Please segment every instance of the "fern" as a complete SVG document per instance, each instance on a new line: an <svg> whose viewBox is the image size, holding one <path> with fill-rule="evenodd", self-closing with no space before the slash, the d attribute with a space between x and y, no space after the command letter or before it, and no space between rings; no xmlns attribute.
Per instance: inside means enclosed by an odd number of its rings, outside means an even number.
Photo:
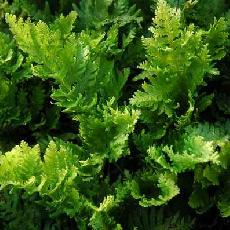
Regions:
<svg viewBox="0 0 230 230"><path fill-rule="evenodd" d="M129 154L128 145L128 137L131 132L133 132L135 123L136 123L139 115L137 111L133 111L129 112L127 109L123 111L119 111L118 109L113 109L112 106L113 100L101 110L99 109L99 113L101 113L101 118L94 116L86 117L84 116L80 117L80 135L87 148L92 152L97 152L105 156L110 160L108 161L118 160L122 156ZM103 133L103 136L100 135ZM97 138L99 136L101 137Z"/></svg>
<svg viewBox="0 0 230 230"><path fill-rule="evenodd" d="M33 147L35 148L31 148L24 142L22 142L20 146L16 146L11 152L7 152L5 155L1 156L1 176L0 174L1 180L1 187L3 188L8 185L14 185L20 188L21 187L26 187L33 192L33 189L36 185L36 179L40 180L39 179L41 172L41 165L39 153L38 148L38 146Z"/></svg>
<svg viewBox="0 0 230 230"><path fill-rule="evenodd" d="M107 60L103 53L108 45L113 42L108 39L106 42L99 43L103 40L103 34L95 34L91 35L87 32L76 35L70 33L73 24L77 15L73 12L65 18L61 17L54 22L50 27L44 23L41 22L36 25L28 21L24 23L21 18L17 23L15 16L7 16L7 20L11 27L11 31L15 34L19 47L25 52L29 54L29 61L38 64L32 68L34 75L56 79L60 85L60 89L53 93L53 97L59 101L58 106L66 107L66 111L75 111L82 110L86 112L94 106L97 101L104 102L109 98L114 97L119 98L121 90L128 76L128 69L125 69L121 72L114 68L114 61ZM91 106L85 109L80 103ZM76 100L71 100L71 98L79 98ZM22 33L22 31L27 31L27 33ZM76 44L81 44L80 46Z"/></svg>
<svg viewBox="0 0 230 230"><path fill-rule="evenodd" d="M113 196L107 196L100 205L95 211L93 215L90 220L90 225L96 230L103 229L108 230L106 229L111 229L122 230L122 228L120 224L117 224L115 220L111 217L110 217L108 213L118 205L115 201Z"/></svg>
<svg viewBox="0 0 230 230"><path fill-rule="evenodd" d="M10 2L0 1L0 71L0 151L0 212L1 228L13 229L20 225L29 229L108 229L185 229L200 228L199 224L194 226L193 216L199 222L202 218L198 217L213 207L212 212L218 209L223 217L229 217L229 170L230 164L229 147L228 93L228 72L229 20L221 16L221 9L227 10L222 1L213 6L213 12L217 17L212 24L204 23L197 17L197 21L202 28L189 22L194 22L192 14L197 15L204 1L157 1L121 0L49 1L45 2L14 0ZM192 214L192 218L186 218L188 213ZM148 26L153 15L152 26Z"/></svg>
<svg viewBox="0 0 230 230"><path fill-rule="evenodd" d="M36 196L30 197L31 198L24 196L23 198L23 193L15 189L11 190L7 190L1 193L0 212L1 225L0 225L2 229L6 229L13 230L21 226L25 227L27 229L32 230L36 230L40 228L42 224L43 216L42 212L46 213L45 212L37 203L36 205Z"/></svg>
<svg viewBox="0 0 230 230"><path fill-rule="evenodd" d="M214 24L208 32L200 29L196 29L192 24L187 27L185 27L181 19L182 12L178 9L173 9L164 1L159 1L156 11L156 16L153 22L154 26L149 29L152 35L150 38L143 38L143 42L146 48L146 61L139 67L144 71L135 79L146 79L142 86L142 90L137 91L131 101L131 103L134 107L142 110L142 121L149 124L159 122L159 126L167 127L175 118L184 114L190 103L193 104L198 87L205 85L205 77L218 74L217 69L213 65L215 60L220 57L211 56L209 52L214 52L213 46L217 52L217 45L221 51L227 40L226 22L222 19L218 22ZM218 37L215 41L211 37L215 37L215 30L223 32L223 39L218 42ZM223 57L224 54L217 54L217 56Z"/></svg>
<svg viewBox="0 0 230 230"><path fill-rule="evenodd" d="M166 203L178 194L179 194L179 189L175 183L175 178L173 174L167 173L155 175L154 174L150 172L146 172L139 176L141 177L136 179L139 181L139 185L134 179L131 184L131 195L132 195L134 199L138 199L139 201L140 206L145 207L158 206L162 205ZM149 194L142 194L140 191L141 186L146 184L148 183L150 184L146 186L151 186L151 183L158 183L155 185L156 187L156 191L160 190L159 191L159 194L155 197L148 198ZM151 187L150 190L154 190L154 186L152 189ZM158 193L156 192L152 191L154 192L152 193Z"/></svg>
<svg viewBox="0 0 230 230"><path fill-rule="evenodd" d="M178 212L173 215L174 216L168 217L167 217L166 213L164 209L165 208L156 209L158 208L137 208L139 209L133 211L130 216L130 226L128 226L128 229L147 230L158 230L171 229L182 230L187 229L185 230L193 229L194 225L194 220L187 216L182 216L182 214Z"/></svg>
<svg viewBox="0 0 230 230"><path fill-rule="evenodd" d="M184 134L180 137L175 138L176 141L170 146L152 147L149 148L146 160L152 167L156 167L173 173L177 175L182 172L194 170L194 185L198 187L193 192L189 200L190 206L200 212L207 211L214 202L214 197L210 198L212 202L209 200L209 196L206 188L222 183L221 177L225 174L229 164L229 160L227 152L229 147L229 121L224 124L217 124L214 126L207 124L199 125L192 127L187 127ZM217 147L221 149L217 151Z"/></svg>
<svg viewBox="0 0 230 230"><path fill-rule="evenodd" d="M50 143L47 149L44 157L44 161L41 160L40 155L39 147L37 146L30 148L26 143L22 142L20 146L16 146L13 150L1 156L1 176L0 174L2 188L12 185L17 188L24 188L29 195L37 192L44 198L48 196L51 200L49 207L57 209L58 207L62 207L58 213L67 213L71 216L80 211L81 203L82 202L78 192L74 186L74 181L78 174L76 156L72 155L63 147L58 148L58 146L53 142ZM13 158L14 163L10 164Z"/></svg>
<svg viewBox="0 0 230 230"><path fill-rule="evenodd" d="M192 127L187 127L184 134L179 137L177 137L175 142L170 146L162 146L157 148L153 146L148 151L148 157L145 159L150 162L153 160L162 167L166 169L171 170L178 173L185 170L189 170L194 169L197 164L209 162L217 165L221 165L225 168L228 161L225 157L225 145L227 145L229 136L228 130L229 122L227 122L223 125L217 124L214 126L207 124L205 124ZM216 150L217 146L221 147L221 153ZM169 157L170 161L166 158ZM222 128L225 127L225 129Z"/></svg>
<svg viewBox="0 0 230 230"><path fill-rule="evenodd" d="M72 25L76 18L76 14L72 12L64 21L63 16L53 24L53 29L48 27L45 23L41 22L41 21L36 25L30 22L24 23L22 19L17 22L16 16L8 15L6 18L7 22L11 25L11 30L15 35L20 48L25 52L30 53L30 61L35 62L39 64L39 66L34 67L34 74L46 77L53 74L56 79L62 81L66 74L68 70L69 66L67 62L62 58L69 56L69 59L73 59L74 53L74 48L70 48L70 44L73 45L73 37L68 40L63 50L62 36L68 37L69 34L72 27ZM61 27L57 31L56 29L59 24L60 26L63 22L63 27ZM52 51L47 49L51 46L53 47ZM49 62L45 62L48 58ZM69 27L64 27L69 24ZM43 66L43 69L40 67Z"/></svg>
<svg viewBox="0 0 230 230"><path fill-rule="evenodd" d="M117 23L121 26L125 26L123 25L133 23L139 23L143 20L142 19L139 14L140 14L140 11L135 9L137 8L134 5L130 8L129 1L125 0L101 0L103 1L95 0L88 0L84 1L80 1L79 8L76 4L75 7L78 13L79 12L80 23L81 23L83 27L99 29L105 25L108 24Z"/></svg>
<svg viewBox="0 0 230 230"><path fill-rule="evenodd" d="M213 23L214 17L218 17L217 18L221 17L227 8L226 5L227 2L223 0L217 0L219 1L214 0L210 0L210 4L206 4L206 1L202 0L198 0L195 5L191 8L187 8L186 11L186 16L190 22L191 21L192 21L201 26L205 27L209 27L210 24Z"/></svg>

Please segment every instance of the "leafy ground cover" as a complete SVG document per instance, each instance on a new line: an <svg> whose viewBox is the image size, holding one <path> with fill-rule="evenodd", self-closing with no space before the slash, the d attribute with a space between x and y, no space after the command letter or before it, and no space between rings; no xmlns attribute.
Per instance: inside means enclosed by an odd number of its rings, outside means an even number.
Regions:
<svg viewBox="0 0 230 230"><path fill-rule="evenodd" d="M230 229L230 78L229 74L230 56L230 3L226 0L145 0L58 0L14 0L8 1L0 0L0 181L0 229L52 230L67 229L119 230L212 229Z"/></svg>

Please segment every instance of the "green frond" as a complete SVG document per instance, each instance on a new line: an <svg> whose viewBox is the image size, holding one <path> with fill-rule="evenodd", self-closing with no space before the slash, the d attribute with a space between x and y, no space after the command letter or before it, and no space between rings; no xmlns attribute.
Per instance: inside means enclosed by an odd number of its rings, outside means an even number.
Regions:
<svg viewBox="0 0 230 230"><path fill-rule="evenodd" d="M230 4L223 0L212 0L208 3L203 0L80 0L24 0L0 0L0 201L0 229L47 229L113 230L130 229L159 230L170 229L187 230L195 228L202 228L201 224L212 215L216 215L217 223L214 228L221 222L223 229L228 220L217 216L230 217L229 181L230 155L229 86L229 12Z"/></svg>
<svg viewBox="0 0 230 230"><path fill-rule="evenodd" d="M199 213L201 214L205 212L211 207L213 206L213 200L211 199L210 198L208 193L207 190L200 188L196 188L198 189L194 189L194 190L189 198L188 204Z"/></svg>
<svg viewBox="0 0 230 230"><path fill-rule="evenodd" d="M153 207L149 208L138 208L130 213L130 220L127 225L127 226L129 230L138 229L143 230L141 229L150 230L163 230L167 229L186 230L193 229L194 227L194 220L192 220L192 218L188 216L184 216L183 213L179 212L173 214L172 216L168 217L166 212L164 208L162 207L160 208Z"/></svg>
<svg viewBox="0 0 230 230"><path fill-rule="evenodd" d="M48 147L46 151L44 156L43 171L41 183L39 186L38 191L43 195L51 195L55 193L57 194L54 196L59 196L62 194L58 194L58 189L63 187L63 183L65 183L71 185L71 184L77 175L77 170L76 166L77 158L76 158L69 153L65 148L61 147L58 150L55 143L51 142Z"/></svg>
<svg viewBox="0 0 230 230"><path fill-rule="evenodd" d="M219 124L211 125L207 123L191 126L186 128L185 133L180 136L176 138L175 142L170 146L153 146L148 149L148 155L145 160L151 164L152 160L163 168L173 172L178 173L183 172L189 170L194 170L196 166L200 164L209 163L214 165L218 167L221 165L226 168L224 164L228 164L227 155L226 155L229 136L228 132L228 122L224 124ZM218 145L221 149L219 152L216 150ZM206 168L206 173L207 173L210 172L210 169ZM216 180L213 178L214 182Z"/></svg>
<svg viewBox="0 0 230 230"><path fill-rule="evenodd" d="M110 218L109 213L110 211L118 206L117 202L115 201L113 196L106 196L103 201L100 205L94 212L90 220L90 225L94 228L92 229L98 230L102 229L107 230L112 229L121 230L123 229L120 224L117 224L115 220L111 217Z"/></svg>
<svg viewBox="0 0 230 230"><path fill-rule="evenodd" d="M129 154L128 141L129 135L133 132L134 128L139 116L139 112L134 110L128 110L127 108L123 110L118 110L117 108L113 108L113 104L114 100L111 101L101 109L98 109L98 113L100 113L102 117L92 116L80 116L80 135L84 144L90 152L98 153L109 159L109 161L117 161L120 157L125 156Z"/></svg>
<svg viewBox="0 0 230 230"><path fill-rule="evenodd" d="M75 50L76 44L74 45L75 38L69 35L73 24L76 18L76 13L72 12L66 17L61 16L60 18L56 20L52 26L48 26L45 22L40 21L37 23L32 23L29 19L24 22L22 18L17 19L15 15L6 14L6 20L10 27L10 29L14 36L20 49L24 52L29 54L29 58L30 62L39 64L33 67L33 71L35 75L46 77L52 77L56 79L61 83L66 76L66 75L71 65L69 65L69 60L74 61Z"/></svg>
<svg viewBox="0 0 230 230"><path fill-rule="evenodd" d="M143 207L160 206L167 203L170 200L174 197L179 194L179 189L176 184L175 178L177 178L172 174L168 173L162 174L155 174L151 172L147 172L142 174L139 176L141 177L136 180L131 181L128 185L130 188L131 194L133 198L139 200L139 204ZM149 194L148 190L152 192ZM147 193L148 194L145 194L145 189Z"/></svg>
<svg viewBox="0 0 230 230"><path fill-rule="evenodd" d="M75 5L74 4L75 8L79 15L79 19L82 27L84 28L86 27L92 29L100 29L106 25L118 24L119 26L123 26L130 23L139 24L142 20L140 14L140 10L136 9L135 5L131 6L129 5L129 1L125 0L86 0L80 2L79 6Z"/></svg>
<svg viewBox="0 0 230 230"><path fill-rule="evenodd" d="M49 204L51 208L59 209L57 207L63 207L57 213L68 213L68 215L73 216L80 211L80 208L87 207L88 201L81 195L80 195L75 187L76 179L78 175L77 162L76 156L67 148L63 146L58 147L56 143L52 142L48 146L44 156L44 162L41 158L39 148L38 146L31 148L24 141L21 144L5 154L1 156L0 173L0 179L1 187L12 186L23 189L29 194L33 194L37 191L41 197L49 197L50 201Z"/></svg>
<svg viewBox="0 0 230 230"><path fill-rule="evenodd" d="M184 111L195 97L198 87L205 85L205 77L219 74L217 70L214 66L214 61L219 59L212 55L215 52L222 52L227 43L228 34L227 29L227 22L221 19L213 24L209 31L198 29L192 24L186 27L182 20L182 12L178 9L172 8L163 0L158 2L153 21L153 26L149 29L152 35L148 38L143 38L143 43L146 49L146 60L139 67L144 71L135 79L146 79L142 86L142 90L138 90L130 101L133 106L143 111L142 120L147 123L146 117L158 116L162 120L166 115L169 123L179 111ZM219 53L221 59L225 54Z"/></svg>
<svg viewBox="0 0 230 230"><path fill-rule="evenodd" d="M32 147L34 148L29 147L27 143L23 142L21 144L12 149L12 151L8 152L1 156L0 165L0 179L1 187L3 188L9 185L13 185L19 188L24 188L28 189L28 192L34 192L36 187L41 179L42 167L42 163L41 161L39 148L38 146Z"/></svg>

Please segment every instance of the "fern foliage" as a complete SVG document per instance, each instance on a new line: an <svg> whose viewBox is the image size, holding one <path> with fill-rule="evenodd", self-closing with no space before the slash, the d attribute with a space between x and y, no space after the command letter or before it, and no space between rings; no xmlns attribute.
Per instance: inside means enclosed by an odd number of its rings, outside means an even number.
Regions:
<svg viewBox="0 0 230 230"><path fill-rule="evenodd" d="M97 230L116 229L200 229L210 216L216 221L205 226L227 226L230 215L229 180L230 156L229 85L229 5L227 1L213 1L209 4L202 0L196 1L150 0L146 1L132 0L71 0L65 1L14 0L0 2L0 152L0 229L7 229L53 229L93 229Z"/></svg>

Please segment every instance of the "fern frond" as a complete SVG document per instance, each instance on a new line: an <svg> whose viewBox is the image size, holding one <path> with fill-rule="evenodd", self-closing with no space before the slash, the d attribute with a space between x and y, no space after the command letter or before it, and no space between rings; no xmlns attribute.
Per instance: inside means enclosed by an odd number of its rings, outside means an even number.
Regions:
<svg viewBox="0 0 230 230"><path fill-rule="evenodd" d="M75 52L74 38L70 36L70 32L73 24L76 18L76 13L72 12L66 17L61 17L54 22L53 26L49 26L40 20L37 24L33 23L28 19L25 23L22 18L17 19L15 15L6 15L6 21L10 26L11 30L14 35L19 46L22 51L29 54L29 58L31 62L39 64L33 68L34 74L39 76L48 77L52 76L58 80L62 82L66 75L68 71L69 67L69 60L73 61L74 56ZM69 38L64 42L62 37Z"/></svg>
<svg viewBox="0 0 230 230"><path fill-rule="evenodd" d="M103 106L102 109L98 108L98 114L101 114L101 117L95 116L79 116L80 126L80 135L85 145L90 152L95 152L100 154L109 159L109 161L117 161L120 157L125 156L129 154L128 143L128 139L129 135L133 132L134 128L139 116L139 112L134 110L129 111L127 108L122 111L117 109L113 107L114 100L112 100L106 104L108 105Z"/></svg>
<svg viewBox="0 0 230 230"><path fill-rule="evenodd" d="M0 165L0 183L2 188L3 188L9 185L13 185L20 188L27 188L29 192L34 192L34 191L40 180L42 171L42 163L40 157L39 147L37 146L30 148L27 143L23 142L18 146L17 146L10 152L8 152L1 156Z"/></svg>
<svg viewBox="0 0 230 230"><path fill-rule="evenodd" d="M155 174L151 172L146 172L142 174L135 180L133 180L129 183L128 184L131 194L133 198L139 200L139 204L143 207L160 206L166 203L174 197L179 194L179 189L176 184L176 179L175 175L169 173L161 174ZM140 191L146 189L148 192L148 190L153 191L149 194L145 194L145 191ZM156 194L155 196L152 194Z"/></svg>
<svg viewBox="0 0 230 230"><path fill-rule="evenodd" d="M227 29L227 22L222 19L214 23L209 31L198 29L192 24L186 27L182 20L182 12L178 9L172 8L163 0L159 0L153 21L153 26L149 29L151 33L151 38L143 38L143 43L146 49L146 61L139 66L144 71L135 79L146 79L142 86L142 90L138 90L130 101L133 106L143 111L142 116L143 122L149 122L148 117L157 117L161 120L172 121L178 113L182 116L189 104L194 104L193 102L196 98L197 89L205 84L205 77L219 74L217 70L214 66L214 61L218 59L211 54L219 49L223 51L223 47L226 47L228 34ZM220 37L215 31L219 31L223 36ZM218 54L222 58L224 54Z"/></svg>

